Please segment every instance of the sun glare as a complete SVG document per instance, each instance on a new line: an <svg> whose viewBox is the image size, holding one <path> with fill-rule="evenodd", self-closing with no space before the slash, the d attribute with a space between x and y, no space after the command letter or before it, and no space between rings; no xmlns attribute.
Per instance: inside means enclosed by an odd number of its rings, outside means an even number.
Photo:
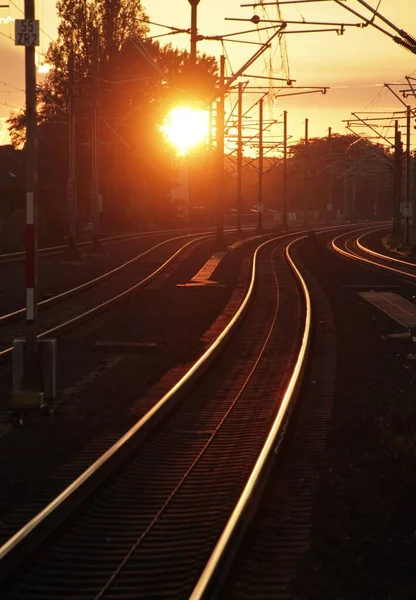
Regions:
<svg viewBox="0 0 416 600"><path fill-rule="evenodd" d="M207 111L200 110L196 110L186 107L179 107L172 110L168 116L162 128L169 141L175 146L182 155L187 154L190 149L196 146L208 137L209 129L209 119Z"/></svg>

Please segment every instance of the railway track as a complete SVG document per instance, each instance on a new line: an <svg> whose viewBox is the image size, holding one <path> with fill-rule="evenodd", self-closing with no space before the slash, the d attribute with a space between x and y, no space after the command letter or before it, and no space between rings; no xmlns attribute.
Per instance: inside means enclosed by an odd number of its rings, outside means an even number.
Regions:
<svg viewBox="0 0 416 600"><path fill-rule="evenodd" d="M365 238L375 231L363 231L363 227L340 235L332 240L331 245L334 251L350 260L354 260L373 267L379 267L396 275L402 275L413 279L416 278L416 263L410 260L400 259L374 250L365 244ZM384 229L380 227L380 232Z"/></svg>
<svg viewBox="0 0 416 600"><path fill-rule="evenodd" d="M123 242L142 238L151 237L157 234L178 233L189 231L186 229L178 230L155 231L149 232L139 232L126 234L115 236L106 236L101 239L101 243L103 247L106 247ZM38 249L38 253L39 257L48 257L61 255L68 251L68 245L58 245ZM24 250L20 252L16 252L0 254L0 264L11 263L11 262L24 261L26 254ZM82 242L78 242L77 246L83 251L88 249L92 244L92 241L84 241Z"/></svg>
<svg viewBox="0 0 416 600"><path fill-rule="evenodd" d="M4 580L2 598L76 598L133 597L189 597L242 492L247 495L261 477L273 449L286 417L304 365L310 332L309 304L306 287L300 288L283 239L265 243L256 251L250 285L239 311L213 344L182 379L114 446L54 503L1 548L0 556L3 573L8 561L22 550L22 545L40 541L42 528L48 527L59 511L67 512L68 506L96 480L95 487L106 473L105 481L60 530L49 539L17 576ZM108 459L117 464L116 456L129 446L137 447L108 479ZM195 387L191 383L207 367L212 362L211 368ZM216 356L226 344L228 352Z"/></svg>
<svg viewBox="0 0 416 600"><path fill-rule="evenodd" d="M212 234L187 235L174 237L159 243L111 270L80 285L38 303L38 308L42 311L40 315L40 324L41 332L39 338L62 333L92 317L152 281L173 263L180 255L193 246L213 238ZM4 347L0 352L0 357L7 357L11 354L12 348L9 344L14 337L24 336L24 322L19 326L14 325L15 321L24 319L26 309L22 308L0 316L0 344ZM52 314L42 315L44 310L60 303L59 309ZM99 294L97 289L99 285Z"/></svg>
<svg viewBox="0 0 416 600"><path fill-rule="evenodd" d="M38 303L42 302L40 308L49 304L43 300L48 300L53 296L58 297L71 288L85 289L89 281L95 284L105 280L107 276L117 273L117 268L133 264L136 256L141 254L145 255L146 251L169 239L180 238L184 239L186 235L203 235L211 232L192 232L184 230L177 232L155 232L132 235L114 240L103 247L104 252L102 256L92 256L80 263L62 261L54 254L38 255L44 259L39 261L38 274ZM19 309L25 304L25 267L24 260L18 260L2 264L0 254L0 315L4 316L0 324L7 322L7 315L19 317L25 309ZM111 245L113 249L110 254Z"/></svg>
<svg viewBox="0 0 416 600"><path fill-rule="evenodd" d="M290 257L285 239L268 240L256 253L250 286L238 312L212 345L183 378L162 396L129 433L118 439L119 432L113 432L97 445L108 446L116 439L116 443L90 467L90 452L65 469L73 481L82 464L86 470L47 507L0 548L0 562L2 598L118 598L207 597L223 576L224 565L233 553L268 469L273 461L273 450L280 444L304 368L310 336L310 303L306 285ZM9 571L27 552L40 545L37 560L27 559L18 571ZM48 538L49 531L64 520L60 530ZM302 313L305 304L308 309L306 319ZM193 385L196 377L200 378L198 386ZM227 343L227 353L221 352Z"/></svg>
<svg viewBox="0 0 416 600"><path fill-rule="evenodd" d="M322 575L318 570L315 578L332 598L343 593L330 593L334 566L328 558L334 538L329 534L324 546L321 538L310 551L311 542L316 531L314 519L315 497L324 461L333 402L336 398L337 345L335 324L329 302L316 280L300 267L313 299L314 312L314 340L311 350L312 358L308 367L308 379L296 406L296 412L286 431L286 443L279 446L279 452L269 475L267 488L249 519L248 530L238 544L230 568L223 568L223 578L210 575L194 593L192 599L217 597L226 600L233 598L269 598L275 600L287 600L294 597L319 596L315 588L308 588L308 580L304 581L305 563L310 568L318 568L311 556L321 544L321 552L329 564ZM410 261L390 260L388 256L371 248L366 238L374 235L375 229L361 229L340 235L332 240L331 246L341 247L347 255L352 254L354 260L371 258L371 262L362 264L377 267L378 277L366 273L356 289L399 288L401 296L410 298L408 281L403 275L414 277L415 264ZM352 590L361 597L369 596L356 582L356 563L354 559L350 576L353 581ZM379 270L394 263L399 266L399 270L388 270L386 279ZM345 567L344 557L340 558L341 550L334 550L337 554L341 572ZM327 478L339 477L335 470L327 468ZM302 255L313 252L303 241Z"/></svg>
<svg viewBox="0 0 416 600"><path fill-rule="evenodd" d="M274 463L270 469L267 486L252 512L244 520L247 524L245 536L237 532L237 541L228 553L226 546L217 556L213 552L211 566L207 567L192 596L192 600L215 597L225 600L232 598L269 598L275 600L286 600L297 596L297 591L293 586L311 542L312 536L314 501L324 457L336 385L337 359L337 346L334 323L330 304L319 285L310 274L299 267L313 299L313 320L314 336L308 368L308 379L297 402L295 414L288 424L285 443L280 443ZM358 236L362 238L374 232L374 228L366 227L364 234L362 229L336 236L335 240L345 239L350 242ZM303 253L313 252L313 248L304 241ZM293 256L297 259L297 245Z"/></svg>

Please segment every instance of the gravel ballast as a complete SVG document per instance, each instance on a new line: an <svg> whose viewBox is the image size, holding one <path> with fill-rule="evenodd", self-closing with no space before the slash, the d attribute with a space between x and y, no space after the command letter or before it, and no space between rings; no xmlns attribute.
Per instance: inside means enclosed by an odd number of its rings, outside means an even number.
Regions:
<svg viewBox="0 0 416 600"><path fill-rule="evenodd" d="M333 412L327 449L315 503L311 546L293 587L293 598L313 600L337 599L354 600L402 600L416 598L416 577L414 563L416 548L416 455L415 451L416 427L416 409L415 396L416 362L409 357L416 349L409 339L390 338L390 334L403 331L403 327L359 296L359 291L370 290L372 285L400 285L394 292L414 302L416 290L412 285L374 269L364 268L337 256L321 243L313 250L304 242L299 253L302 263L321 285L333 309L337 342L338 362Z"/></svg>

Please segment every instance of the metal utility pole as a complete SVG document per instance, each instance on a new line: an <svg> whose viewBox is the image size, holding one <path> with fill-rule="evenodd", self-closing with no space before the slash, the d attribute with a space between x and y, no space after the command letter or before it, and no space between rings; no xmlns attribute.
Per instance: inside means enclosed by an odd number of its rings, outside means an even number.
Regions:
<svg viewBox="0 0 416 600"><path fill-rule="evenodd" d="M286 229L288 220L287 215L287 153L287 111L284 111L283 116L284 131L283 138L284 136L283 143L283 209L282 222L284 229Z"/></svg>
<svg viewBox="0 0 416 600"><path fill-rule="evenodd" d="M191 61L194 66L196 59L197 35L197 8L200 0L188 0L191 6L191 36L190 51Z"/></svg>
<svg viewBox="0 0 416 600"><path fill-rule="evenodd" d="M328 153L329 157L328 162L329 166L328 179L328 205L327 207L328 211L332 211L332 129L330 126L328 129Z"/></svg>
<svg viewBox="0 0 416 600"><path fill-rule="evenodd" d="M213 146L213 103L211 103L209 107L209 122L208 141L208 145L209 151L211 151Z"/></svg>
<svg viewBox="0 0 416 600"><path fill-rule="evenodd" d="M376 177L374 184L374 198L373 209L372 214L373 212L373 217L375 217L379 214L380 196L380 181L378 177Z"/></svg>
<svg viewBox="0 0 416 600"><path fill-rule="evenodd" d="M25 387L39 392L39 377L37 343L37 281L38 277L37 268L37 200L38 156L36 92L36 78L35 45L25 45L25 76L26 98L26 141L25 148L26 170L26 350L24 375ZM24 9L25 22L35 20L35 11L34 0L25 0Z"/></svg>
<svg viewBox="0 0 416 600"><path fill-rule="evenodd" d="M343 183L343 211L344 215L346 215L348 219L351 219L351 217L349 205L349 180L347 166L344 162Z"/></svg>
<svg viewBox="0 0 416 600"><path fill-rule="evenodd" d="M411 109L409 105L406 108L406 144L405 167L405 178L404 201L403 213L404 215L405 237L405 244L410 244L410 233L409 229L411 212L410 193L410 173L411 163L410 140Z"/></svg>
<svg viewBox="0 0 416 600"><path fill-rule="evenodd" d="M217 232L216 236L218 248L223 246L223 204L224 192L223 188L224 184L224 134L225 100L224 96L225 92L225 57L223 54L220 59L220 83L219 100L217 104L216 135L217 145L217 160L218 164L217 187Z"/></svg>
<svg viewBox="0 0 416 600"><path fill-rule="evenodd" d="M76 198L77 194L76 177L76 133L75 129L76 125L75 112L75 94L74 71L74 56L72 52L70 53L68 68L69 74L68 105L69 152L69 169L67 193L68 227L68 253L70 258L74 258L78 256L76 241Z"/></svg>
<svg viewBox="0 0 416 600"><path fill-rule="evenodd" d="M399 125L398 120L395 120L395 141L394 170L394 188L393 225L393 234L397 239L401 234L401 212L400 207L402 191L402 150L401 133L399 129Z"/></svg>
<svg viewBox="0 0 416 600"><path fill-rule="evenodd" d="M195 71L197 48L197 8L200 0L188 0L191 7L191 21L190 44L191 74L194 79L196 75ZM192 207L194 203L195 177L195 161L194 161L191 153L188 154L187 161L188 189L188 219L190 219L192 214ZM212 144L212 136L210 141Z"/></svg>
<svg viewBox="0 0 416 600"><path fill-rule="evenodd" d="M243 157L242 138L242 134L243 92L243 82L238 82L238 118L237 149L237 230L238 234L241 234L242 205L242 165Z"/></svg>
<svg viewBox="0 0 416 600"><path fill-rule="evenodd" d="M305 214L304 221L306 226L308 219L308 207L309 203L308 198L308 146L309 142L308 135L308 125L309 121L306 117L305 122L305 143L304 166L304 198Z"/></svg>
<svg viewBox="0 0 416 600"><path fill-rule="evenodd" d="M258 204L257 208L258 212L258 229L261 230L262 228L263 199L263 106L264 100L262 97L259 101L259 162L258 185Z"/></svg>
<svg viewBox="0 0 416 600"><path fill-rule="evenodd" d="M355 176L354 175L352 179L351 190L351 220L354 224L357 220L357 208L356 197L357 185L357 181Z"/></svg>
<svg viewBox="0 0 416 600"><path fill-rule="evenodd" d="M351 149L351 164L352 162L350 185L350 214L351 222L355 223L357 219L356 194L356 183L358 174L357 169L356 160L357 148L354 144Z"/></svg>
<svg viewBox="0 0 416 600"><path fill-rule="evenodd" d="M92 80L92 152L92 203L93 233L92 242L93 250L101 251L99 237L100 233L99 218L101 199L99 191L99 139L98 122L99 100L99 33L97 28L93 29L93 57Z"/></svg>

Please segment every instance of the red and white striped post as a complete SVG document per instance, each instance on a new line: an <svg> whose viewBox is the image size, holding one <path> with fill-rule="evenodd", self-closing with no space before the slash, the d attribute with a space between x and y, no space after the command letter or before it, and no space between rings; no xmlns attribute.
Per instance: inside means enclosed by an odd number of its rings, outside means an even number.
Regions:
<svg viewBox="0 0 416 600"><path fill-rule="evenodd" d="M35 392L38 382L37 343L37 237L36 214L37 178L37 134L36 111L36 78L35 45L25 45L26 106L26 142L25 149L26 171L26 350L24 376L26 389L31 389ZM35 13L34 0L25 0L25 20L35 20Z"/></svg>

